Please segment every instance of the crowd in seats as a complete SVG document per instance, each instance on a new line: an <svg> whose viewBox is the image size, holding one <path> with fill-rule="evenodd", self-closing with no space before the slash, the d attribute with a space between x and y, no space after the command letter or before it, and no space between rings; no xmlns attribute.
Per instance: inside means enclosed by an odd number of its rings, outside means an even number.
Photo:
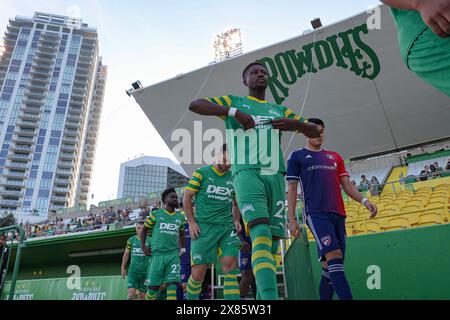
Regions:
<svg viewBox="0 0 450 320"><path fill-rule="evenodd" d="M365 192L369 191L372 196L377 196L379 195L381 191L381 187L382 187L377 177L376 176L372 176L371 181L367 180L365 175L361 175L361 179L359 183L360 184L356 184L356 181L352 179L352 183L357 187L360 192Z"/></svg>
<svg viewBox="0 0 450 320"><path fill-rule="evenodd" d="M422 161L417 163L410 164L408 167L407 177L399 177L402 182L412 183L421 181L425 181L438 178L450 176L450 159L442 158L434 159L433 162Z"/></svg>

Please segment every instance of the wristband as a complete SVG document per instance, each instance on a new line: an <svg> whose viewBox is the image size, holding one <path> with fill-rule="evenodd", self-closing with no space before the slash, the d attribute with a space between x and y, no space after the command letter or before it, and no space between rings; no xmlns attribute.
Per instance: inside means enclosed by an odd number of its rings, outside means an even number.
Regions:
<svg viewBox="0 0 450 320"><path fill-rule="evenodd" d="M365 205L368 200L365 196L361 201L361 203L364 207Z"/></svg>
<svg viewBox="0 0 450 320"><path fill-rule="evenodd" d="M233 118L234 118L237 111L237 108L232 107L229 109L228 116L229 116Z"/></svg>

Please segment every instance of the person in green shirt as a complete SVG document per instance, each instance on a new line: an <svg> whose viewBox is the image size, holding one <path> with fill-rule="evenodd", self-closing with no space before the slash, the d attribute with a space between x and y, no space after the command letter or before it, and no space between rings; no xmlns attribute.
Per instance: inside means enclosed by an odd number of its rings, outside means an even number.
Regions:
<svg viewBox="0 0 450 320"><path fill-rule="evenodd" d="M241 230L240 213L235 198L232 176L229 171L231 166L228 159L226 146L224 144L215 164L203 167L195 171L184 192L183 205L185 209L191 237L191 258L192 270L187 285L187 300L198 300L202 290L202 286L209 264L216 263L219 256L224 276L224 300L240 300L239 287L237 279L238 271L238 264L237 260L241 243L238 234ZM192 204L194 197L196 205L195 216Z"/></svg>
<svg viewBox="0 0 450 320"><path fill-rule="evenodd" d="M180 276L180 256L183 252L184 246L184 229L186 220L184 212L176 210L178 207L178 196L174 188L168 188L162 194L162 200L165 205L164 209L157 210L150 213L144 224L141 235L141 245L143 250L146 255L151 256L151 262L148 274L148 288L145 300L156 300L160 291L160 286L167 283L167 300L176 300L176 290L181 281ZM143 240L149 231L151 234L151 243L149 247Z"/></svg>
<svg viewBox="0 0 450 320"><path fill-rule="evenodd" d="M138 222L136 226L136 234L128 239L122 261L121 270L121 274L123 278L127 277L128 285L128 300L136 300L138 297L137 291L139 291L139 299L144 299L146 291L145 283L147 275L147 270L149 263L149 257L145 255L145 254L141 247L141 242L140 235L144 226L144 222ZM128 262L131 255L131 260L127 275L126 267ZM149 244L151 238L147 238L145 243Z"/></svg>
<svg viewBox="0 0 450 320"><path fill-rule="evenodd" d="M312 138L319 137L320 133L316 125L297 115L290 109L284 106L273 104L265 100L268 83L268 71L263 64L255 62L248 65L243 72L243 84L248 87L249 95L245 97L227 95L219 97L213 97L198 99L192 102L189 107L192 112L207 116L217 116L224 120L227 133L227 141L230 151L234 187L239 208L242 214L244 222L248 225L253 246L252 251L252 263L258 290L258 298L264 300L278 299L278 293L276 279L276 269L274 256L278 251L279 238L286 238L285 185L284 178L286 171L285 163L281 147L281 136L280 131L294 131L301 132Z"/></svg>
<svg viewBox="0 0 450 320"><path fill-rule="evenodd" d="M401 51L402 58L406 66L419 77L450 97L450 0L380 0L384 3L390 6L397 27L399 43Z"/></svg>

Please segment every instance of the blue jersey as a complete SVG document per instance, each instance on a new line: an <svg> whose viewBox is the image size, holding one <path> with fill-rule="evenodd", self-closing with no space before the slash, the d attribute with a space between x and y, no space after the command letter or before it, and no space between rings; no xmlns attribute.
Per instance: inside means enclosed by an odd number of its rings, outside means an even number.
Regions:
<svg viewBox="0 0 450 320"><path fill-rule="evenodd" d="M186 253L181 256L181 258L180 263L183 264L189 265L191 264L190 257L191 242L191 238L189 230L189 225L190 224L186 223L185 228L185 245Z"/></svg>
<svg viewBox="0 0 450 320"><path fill-rule="evenodd" d="M317 152L311 151L303 148L292 153L288 159L287 180L296 180L300 182L302 194L304 202L304 213L307 215L314 213L335 213L342 216L346 216L344 204L342 197L341 190L340 178L349 175L345 168L344 162L342 158L338 153L324 150Z"/></svg>

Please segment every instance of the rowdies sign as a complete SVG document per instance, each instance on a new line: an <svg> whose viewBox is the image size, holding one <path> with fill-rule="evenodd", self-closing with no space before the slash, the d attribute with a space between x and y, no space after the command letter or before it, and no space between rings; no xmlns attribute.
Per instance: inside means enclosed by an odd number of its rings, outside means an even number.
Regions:
<svg viewBox="0 0 450 320"><path fill-rule="evenodd" d="M340 68L348 70L365 79L373 80L380 74L380 63L375 51L362 40L362 36L370 33L366 23L362 25L328 37L324 40L319 40L305 45L301 48L297 50L293 49L278 53L273 58L267 57L256 60L265 65L269 72L269 88L277 104L281 104L289 95L289 87L293 85L302 77L307 73L315 73L328 68L334 65Z"/></svg>

